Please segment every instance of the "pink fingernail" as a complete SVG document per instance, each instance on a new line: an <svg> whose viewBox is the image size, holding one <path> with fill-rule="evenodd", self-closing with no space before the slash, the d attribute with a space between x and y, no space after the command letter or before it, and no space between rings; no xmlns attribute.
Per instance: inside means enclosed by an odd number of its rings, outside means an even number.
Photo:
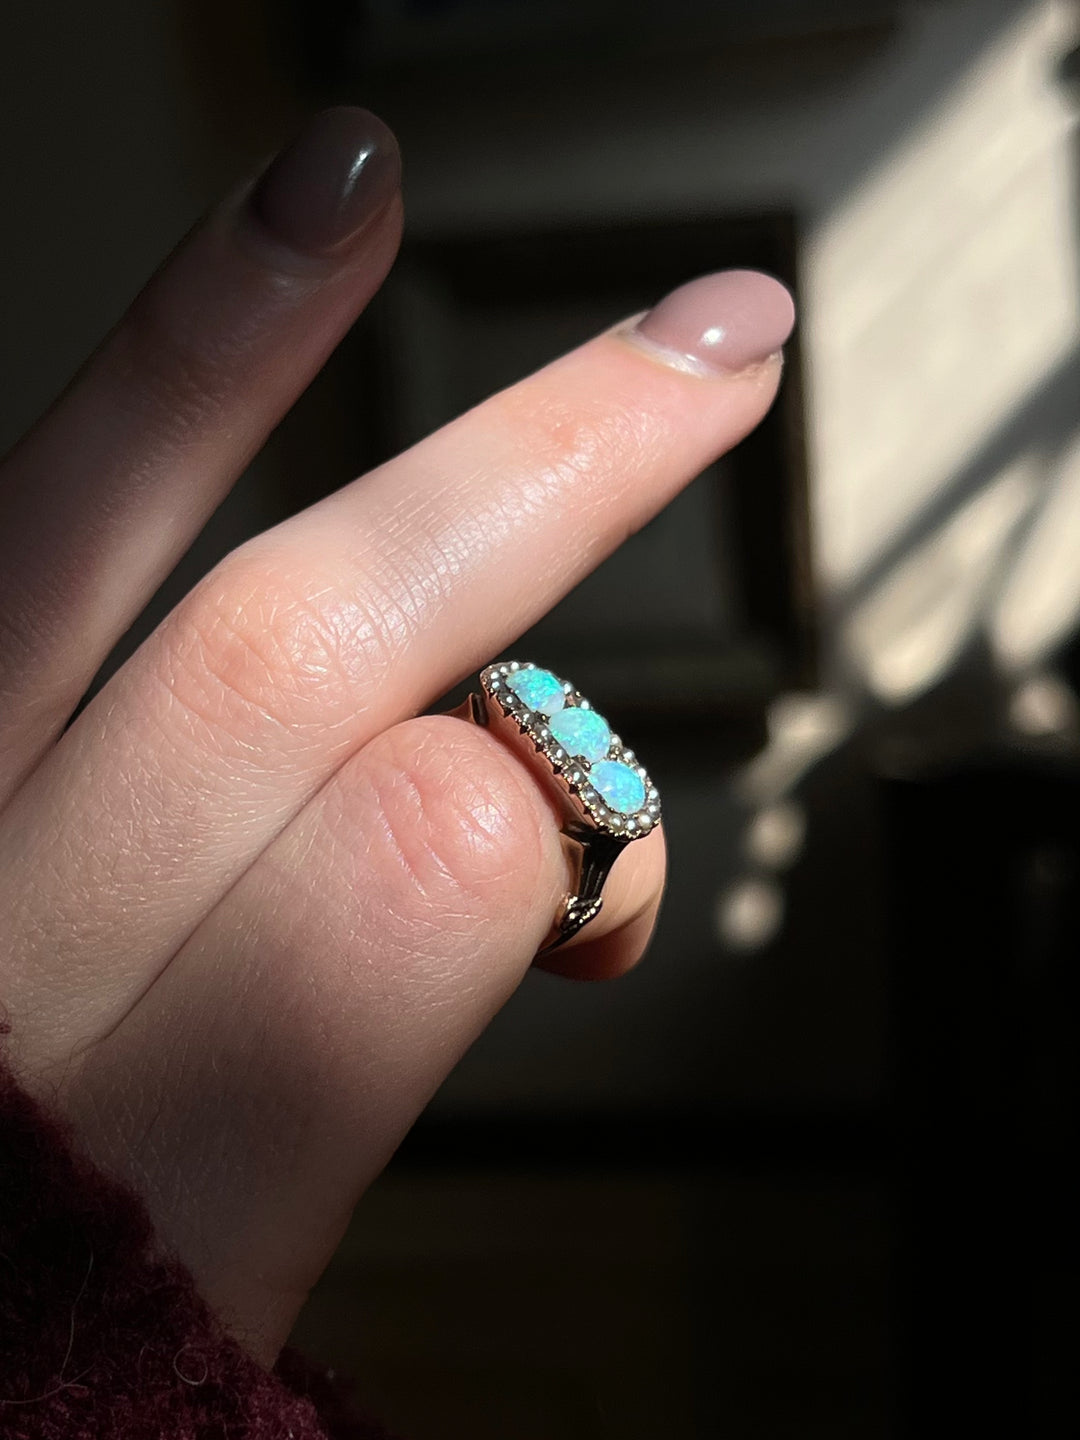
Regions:
<svg viewBox="0 0 1080 1440"><path fill-rule="evenodd" d="M781 349L795 325L795 307L790 292L778 280L754 270L728 270L703 276L674 290L640 320L631 334L639 336L660 358L687 368L718 373L736 372L763 361Z"/></svg>

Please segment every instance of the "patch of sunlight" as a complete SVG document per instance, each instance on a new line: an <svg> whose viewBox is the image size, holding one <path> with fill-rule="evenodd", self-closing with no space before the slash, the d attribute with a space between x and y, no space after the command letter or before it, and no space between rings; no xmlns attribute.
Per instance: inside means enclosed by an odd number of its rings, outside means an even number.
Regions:
<svg viewBox="0 0 1080 1440"><path fill-rule="evenodd" d="M810 230L804 259L803 328L814 470L813 505L819 571L827 591L849 587L964 467L997 428L1073 350L1080 328L1076 273L1073 112L1053 78L1056 59L1073 43L1078 20L1068 0L1034 0L1021 14L869 177ZM888 689L909 689L908 663L896 657Z"/></svg>
<svg viewBox="0 0 1080 1440"><path fill-rule="evenodd" d="M980 622L988 583L1012 534L1029 513L1040 491L1040 468L1035 456L1022 457L908 554L862 602L847 621L842 638L847 654L871 691L885 704L897 705L913 699L941 678Z"/></svg>
<svg viewBox="0 0 1080 1440"><path fill-rule="evenodd" d="M991 614L989 622L990 640L1000 663L1007 673L1022 671L1039 664L1074 629L1080 613L1080 431L1053 466L1050 491Z"/></svg>
<svg viewBox="0 0 1080 1440"><path fill-rule="evenodd" d="M816 763L841 745L855 727L854 709L840 696L823 693L791 693L777 698L767 709L767 741L764 747L742 770L734 781L736 792L749 803L759 806L771 804L783 798Z"/></svg>
<svg viewBox="0 0 1080 1440"><path fill-rule="evenodd" d="M1009 720L1015 730L1022 734L1036 737L1075 734L1080 724L1080 706L1074 693L1060 677L1047 673L1031 676L1019 685L1010 698L1009 707Z"/></svg>
<svg viewBox="0 0 1080 1440"><path fill-rule="evenodd" d="M750 952L760 949L777 935L783 922L785 906L783 892L779 885L771 879L756 877L745 877L733 883L719 897L716 910L716 935L726 950L740 952Z"/></svg>
<svg viewBox="0 0 1080 1440"><path fill-rule="evenodd" d="M806 834L807 820L804 808L789 799L766 805L756 812L749 824L744 841L744 850L749 861L771 870L786 869L795 862L802 850Z"/></svg>

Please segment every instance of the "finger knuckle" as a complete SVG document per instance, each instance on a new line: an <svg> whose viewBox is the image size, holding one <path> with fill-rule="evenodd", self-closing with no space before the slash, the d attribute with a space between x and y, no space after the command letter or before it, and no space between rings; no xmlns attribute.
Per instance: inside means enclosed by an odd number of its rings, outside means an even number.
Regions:
<svg viewBox="0 0 1080 1440"><path fill-rule="evenodd" d="M442 924L455 918L471 923L496 916L512 896L523 900L553 867L547 851L542 807L529 779L493 738L453 717L435 716L404 722L382 735L362 752L365 819L352 815L347 786L338 818L353 836L358 822L370 827L372 809L376 816L382 873L396 892L394 908L399 915L437 917Z"/></svg>
<svg viewBox="0 0 1080 1440"><path fill-rule="evenodd" d="M609 394L569 395L560 387L539 384L508 395L507 422L533 461L534 473L547 487L581 489L582 480L617 481L651 458L662 441L658 417L643 408L624 403ZM588 487L603 498L601 513L611 513L611 489L606 485Z"/></svg>
<svg viewBox="0 0 1080 1440"><path fill-rule="evenodd" d="M334 728L351 725L390 661L378 624L370 623L358 601L309 582L259 553L249 556L241 551L228 559L186 598L167 626L163 663L169 690L182 706L233 737L267 736L267 731L287 731L293 743L301 743L309 733L323 747L332 746Z"/></svg>
<svg viewBox="0 0 1080 1440"><path fill-rule="evenodd" d="M220 408L231 376L229 348L216 337L209 341L205 331L190 325L190 317L178 315L174 306L163 301L161 287L152 285L137 298L112 340L107 355L122 383L117 386L118 403L141 419L150 420L159 436L180 443Z"/></svg>

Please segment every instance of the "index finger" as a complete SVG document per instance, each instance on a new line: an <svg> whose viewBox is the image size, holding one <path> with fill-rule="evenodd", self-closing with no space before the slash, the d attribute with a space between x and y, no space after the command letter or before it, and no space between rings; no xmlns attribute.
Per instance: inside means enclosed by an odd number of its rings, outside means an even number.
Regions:
<svg viewBox="0 0 1080 1440"><path fill-rule="evenodd" d="M203 582L99 694L9 806L0 835L13 902L35 907L16 932L34 938L34 956L9 955L9 999L31 1026L35 1000L47 986L54 1034L66 1029L61 1009L72 1005L85 1033L116 1020L239 876L331 773L372 736L429 704L461 676L499 652L763 416L775 394L794 308L785 289L767 276L737 270L691 282L637 324L600 336L478 407L338 494L240 548ZM65 813L64 864L43 863L56 834L44 817ZM92 963L78 951L86 934L95 937Z"/></svg>

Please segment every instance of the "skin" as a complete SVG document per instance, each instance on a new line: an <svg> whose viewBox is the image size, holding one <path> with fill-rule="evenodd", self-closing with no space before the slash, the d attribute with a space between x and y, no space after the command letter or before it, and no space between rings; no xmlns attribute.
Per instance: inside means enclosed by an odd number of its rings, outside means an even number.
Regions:
<svg viewBox="0 0 1080 1440"><path fill-rule="evenodd" d="M531 965L568 882L556 808L510 745L456 717L415 717L453 682L488 662L766 413L780 377L778 356L737 374L707 376L669 365L616 330L588 342L317 505L240 547L204 579L65 732L63 727L105 655L382 281L401 237L401 199L392 198L348 255L300 258L251 224L241 191L212 213L165 265L82 373L0 469L0 993L11 1027L9 1052L25 1084L68 1121L81 1148L143 1195L160 1234L178 1252L225 1323L259 1359L271 1364L357 1202L448 1071L497 1012ZM547 966L577 978L613 978L633 966L646 948L663 886L664 840L659 830L624 853L607 887L603 914Z"/></svg>

